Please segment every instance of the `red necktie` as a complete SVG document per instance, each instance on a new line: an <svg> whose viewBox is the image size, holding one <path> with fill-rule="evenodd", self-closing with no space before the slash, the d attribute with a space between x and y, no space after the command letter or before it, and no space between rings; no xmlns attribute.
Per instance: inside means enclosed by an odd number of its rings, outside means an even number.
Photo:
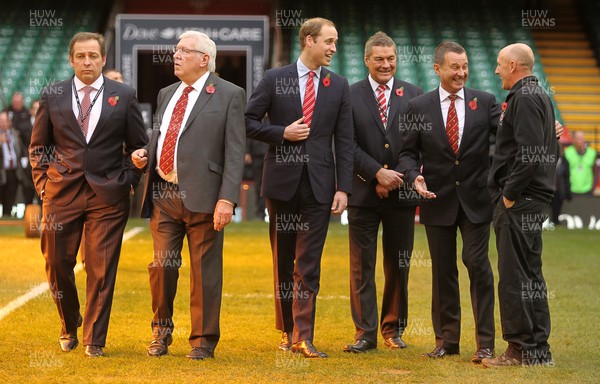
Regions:
<svg viewBox="0 0 600 384"><path fill-rule="evenodd" d="M78 121L83 133L84 139L87 140L87 136L91 112L90 108L91 106L91 102L90 93L96 89L90 86L86 86L81 89L84 93L84 96L82 100L80 114L78 118Z"/></svg>
<svg viewBox="0 0 600 384"><path fill-rule="evenodd" d="M447 97L451 100L450 106L448 112L446 126L446 131L449 142L456 156L458 153L458 146L459 126L457 114L455 105L455 101L458 96L456 95L451 95Z"/></svg>
<svg viewBox="0 0 600 384"><path fill-rule="evenodd" d="M315 71L310 71L308 75L308 79L307 79L304 97L303 108L304 124L306 124L310 127L312 121L312 117L315 105L315 92L313 78L315 75Z"/></svg>
<svg viewBox="0 0 600 384"><path fill-rule="evenodd" d="M166 135L163 145L160 158L159 165L160 170L166 175L171 172L174 166L174 152L181 126L188 102L188 95L194 88L191 86L187 86L184 90L181 96L177 102L173 111Z"/></svg>
<svg viewBox="0 0 600 384"><path fill-rule="evenodd" d="M378 94L377 95L378 107L381 119L383 123L383 126L386 127L387 121L387 102L385 96L385 91L388 87L386 85L382 85L380 84L377 89Z"/></svg>

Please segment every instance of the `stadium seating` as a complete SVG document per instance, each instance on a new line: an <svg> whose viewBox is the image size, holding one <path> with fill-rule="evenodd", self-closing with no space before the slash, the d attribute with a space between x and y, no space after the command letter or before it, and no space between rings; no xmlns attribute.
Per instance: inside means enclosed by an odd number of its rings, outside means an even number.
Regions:
<svg viewBox="0 0 600 384"><path fill-rule="evenodd" d="M3 17L5 21L0 28L0 77L4 99L0 98L0 108L5 108L10 101L11 95L16 91L20 91L24 94L25 104L29 105L32 100L39 98L42 88L52 82L68 79L73 73L68 60L68 45L73 34L79 31L97 31L99 26L101 11L107 4L89 2L85 10L81 10L81 4L75 0L66 0L61 2L37 2L34 8L30 3L13 1L4 11Z"/></svg>

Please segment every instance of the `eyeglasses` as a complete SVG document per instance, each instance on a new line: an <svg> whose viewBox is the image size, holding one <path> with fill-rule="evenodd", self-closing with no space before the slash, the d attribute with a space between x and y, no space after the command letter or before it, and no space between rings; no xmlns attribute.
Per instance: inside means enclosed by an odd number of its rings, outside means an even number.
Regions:
<svg viewBox="0 0 600 384"><path fill-rule="evenodd" d="M176 54L179 50L184 55L188 55L194 53L206 54L207 53L198 50L190 49L184 47L180 47L174 46L172 49L172 54Z"/></svg>

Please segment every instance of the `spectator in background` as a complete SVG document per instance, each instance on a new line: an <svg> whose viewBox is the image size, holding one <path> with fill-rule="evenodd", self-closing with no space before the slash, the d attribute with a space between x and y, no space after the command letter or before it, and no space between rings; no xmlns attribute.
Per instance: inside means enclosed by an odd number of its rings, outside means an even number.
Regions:
<svg viewBox="0 0 600 384"><path fill-rule="evenodd" d="M40 101L38 100L33 100L29 109L30 115L30 121L32 128L33 126L35 121L35 117L39 108Z"/></svg>
<svg viewBox="0 0 600 384"><path fill-rule="evenodd" d="M565 148L564 155L569 164L571 193L581 195L591 195L594 185L594 178L593 169L596 158L596 151L586 144L584 133L580 131L575 131L573 137L573 145Z"/></svg>
<svg viewBox="0 0 600 384"><path fill-rule="evenodd" d="M105 69L102 74L109 79L122 83L123 83L123 77L121 73L121 72L116 69L112 68L108 69Z"/></svg>
<svg viewBox="0 0 600 384"><path fill-rule="evenodd" d="M17 91L13 94L10 106L6 110L12 123L12 127L20 133L23 144L28 145L31 139L32 124L30 112L24 107L24 98L22 93Z"/></svg>
<svg viewBox="0 0 600 384"><path fill-rule="evenodd" d="M23 145L18 131L11 127L11 122L7 112L4 111L0 113L0 143L1 147L0 154L0 204L2 204L2 217L10 217L13 205L14 205L19 182L25 177L21 160L23 157L27 160L27 150Z"/></svg>
<svg viewBox="0 0 600 384"><path fill-rule="evenodd" d="M552 211L551 222L551 226L560 224L559 217L564 199L571 201L572 195L570 185L570 173L569 164L564 155L564 146L560 145L560 156L558 159L556 173L554 182L555 184L555 191L551 205Z"/></svg>

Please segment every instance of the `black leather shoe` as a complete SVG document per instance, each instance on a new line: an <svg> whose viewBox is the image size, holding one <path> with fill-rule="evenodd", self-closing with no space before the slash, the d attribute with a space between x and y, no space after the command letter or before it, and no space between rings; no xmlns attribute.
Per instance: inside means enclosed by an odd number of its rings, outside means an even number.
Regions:
<svg viewBox="0 0 600 384"><path fill-rule="evenodd" d="M206 348L200 347L193 347L190 353L185 356L193 360L203 360L207 358L214 358L214 353L213 351Z"/></svg>
<svg viewBox="0 0 600 384"><path fill-rule="evenodd" d="M356 340L354 344L346 345L344 348L344 352L363 353L369 350L376 349L376 345L366 340L362 339L358 340Z"/></svg>
<svg viewBox="0 0 600 384"><path fill-rule="evenodd" d="M104 356L103 348L99 346L90 345L86 345L85 348L85 356L88 357L92 357L92 358Z"/></svg>
<svg viewBox="0 0 600 384"><path fill-rule="evenodd" d="M457 355L459 354L458 350L450 350L446 349L443 347L436 347L432 352L424 354L423 356L431 358L442 358L448 355Z"/></svg>
<svg viewBox="0 0 600 384"><path fill-rule="evenodd" d="M494 357L494 349L492 348L479 348L475 353L472 358L472 362L479 364L481 363L483 359L490 359Z"/></svg>
<svg viewBox="0 0 600 384"><path fill-rule="evenodd" d="M305 340L300 342L294 343L291 348L291 351L295 353L299 353L303 354L305 358L328 358L328 354L318 351L311 341Z"/></svg>
<svg viewBox="0 0 600 384"><path fill-rule="evenodd" d="M280 342L278 346L278 349L284 351L288 351L291 349L292 345L292 340L291 342L292 337L291 332L282 332L281 338Z"/></svg>
<svg viewBox="0 0 600 384"><path fill-rule="evenodd" d="M167 334L167 336L163 338L156 338L153 340L151 342L147 352L149 356L157 357L169 354L168 353L168 346L171 345L173 339L171 334Z"/></svg>
<svg viewBox="0 0 600 384"><path fill-rule="evenodd" d="M69 352L73 350L78 346L77 329L71 332L60 335L59 340L59 345L62 351ZM82 318L80 314L78 321L77 328L81 327L82 323Z"/></svg>
<svg viewBox="0 0 600 384"><path fill-rule="evenodd" d="M388 338L384 340L386 346L393 349L402 349L407 347L406 343L399 336L395 336L397 337Z"/></svg>

